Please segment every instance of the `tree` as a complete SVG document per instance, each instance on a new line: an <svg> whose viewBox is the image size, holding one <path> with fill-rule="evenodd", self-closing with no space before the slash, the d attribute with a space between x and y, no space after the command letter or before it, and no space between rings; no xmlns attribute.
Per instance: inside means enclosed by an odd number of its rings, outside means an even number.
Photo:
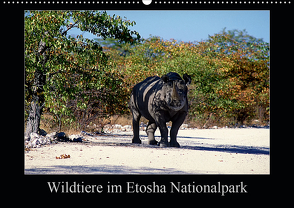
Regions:
<svg viewBox="0 0 294 208"><path fill-rule="evenodd" d="M269 78L270 56L270 51L269 44L248 34L245 29L242 31L234 30L226 32L225 29L220 33L209 37L207 42L209 45L206 50L208 57L217 58L219 62L228 63L217 70L220 75L223 83L218 85L215 92L219 98L223 99L223 109L225 109L227 114L236 118L240 125L248 118L253 118L256 113L256 108L261 109L268 115L269 111ZM267 115L265 115L260 118L262 120Z"/></svg>
<svg viewBox="0 0 294 208"><path fill-rule="evenodd" d="M91 11L25 11L25 98L26 106L28 106L27 121L25 136L29 139L30 133L39 131L40 119L44 108L48 108L53 113L60 119L64 115L74 115L68 103L69 100L76 100L76 107L80 109L85 109L92 97L91 92L94 90L105 93L109 88L115 88L117 84L122 82L121 77L117 77L108 68L107 64L108 58L105 54L100 44L96 41L85 38L81 34L76 37L69 36L67 32L73 28L78 28L81 32L89 32L104 39L109 37L117 39L121 42L134 43L140 40L140 35L135 31L131 31L127 28L136 24L128 20L124 20L120 17L110 16L105 12Z"/></svg>
<svg viewBox="0 0 294 208"><path fill-rule="evenodd" d="M270 61L269 44L261 40L248 35L246 31L241 31L237 30L227 31L224 30L219 33L209 37L208 40L193 43L181 42L174 40L163 40L157 37L151 37L138 44L131 45L127 44L116 45L115 47L108 47L106 52L112 59L112 67L117 69L126 78L124 79L126 90L130 90L134 85L150 76L161 76L172 71L181 74L187 73L192 76L192 82L189 88L189 117L201 122L200 127L209 127L208 123L212 120L217 121L226 120L228 126L229 124L228 120L234 120L231 124L235 125L238 122L241 126L246 119L249 120L256 117L260 113L259 119L267 119L269 114L269 65ZM126 55L122 55L122 51L127 51Z"/></svg>

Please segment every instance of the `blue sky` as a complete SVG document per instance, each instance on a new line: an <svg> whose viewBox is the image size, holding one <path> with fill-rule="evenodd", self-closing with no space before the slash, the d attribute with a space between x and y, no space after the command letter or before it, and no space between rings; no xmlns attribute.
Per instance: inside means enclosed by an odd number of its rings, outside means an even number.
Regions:
<svg viewBox="0 0 294 208"><path fill-rule="evenodd" d="M234 11L218 10L214 11L200 10L189 10L181 11L177 10L169 11L156 10L152 11L144 10L134 10L130 11L126 10L108 10L107 13L112 16L113 14L118 15L129 20L136 22L136 26L130 27L131 30L136 30L143 38L147 38L151 36L158 36L166 40L175 39L179 41L191 42L204 40L208 38L208 35L212 35L221 31L225 26L227 30L231 30L236 29L241 30L246 29L249 35L251 35L257 38L263 38L264 41L269 42L270 34L270 11L266 10L258 11L260 10L240 10ZM94 36L88 34L84 34L84 37L93 38ZM76 31L72 31L73 34Z"/></svg>

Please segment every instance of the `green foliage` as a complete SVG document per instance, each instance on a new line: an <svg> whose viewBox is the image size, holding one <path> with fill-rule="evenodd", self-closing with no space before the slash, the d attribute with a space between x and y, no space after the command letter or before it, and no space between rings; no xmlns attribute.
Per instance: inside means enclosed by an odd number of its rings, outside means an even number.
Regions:
<svg viewBox="0 0 294 208"><path fill-rule="evenodd" d="M246 119L251 119L257 116L256 108L261 108L266 109L264 114L261 119L268 120L269 108L269 44L248 35L246 31L223 31L210 37L205 41L192 43L178 42L175 40L165 41L156 37L151 37L136 45L125 44L118 48L104 47L112 62L112 67L117 69L125 78L127 91L137 83L149 76L161 76L171 71L176 72L182 75L186 73L192 76L192 83L189 88L190 117L196 117L219 120L229 120L226 118L233 118L238 122L242 124ZM127 51L126 55L122 55L121 51ZM205 125L206 120L202 119Z"/></svg>
<svg viewBox="0 0 294 208"><path fill-rule="evenodd" d="M89 103L96 99L100 107L105 104L107 106L105 110L108 114L125 112L126 107L124 106L118 109L113 106L120 102L113 98L125 97L125 93L116 87L123 83L122 77L115 74L107 64L108 58L103 51L102 47L97 41L88 39L80 35L75 38L66 34L71 28L79 28L81 33L85 31L104 38L111 37L123 42L132 44L140 40L140 35L135 31L130 31L127 27L132 26L136 23L132 22L114 16L110 17L106 12L88 11L25 11L25 98L27 107L34 97L39 97L40 105L44 105L45 110L52 112L58 118L65 118L70 122L75 118L73 112L77 110L84 110L88 107ZM104 94L110 93L109 98ZM74 100L75 106L71 105Z"/></svg>

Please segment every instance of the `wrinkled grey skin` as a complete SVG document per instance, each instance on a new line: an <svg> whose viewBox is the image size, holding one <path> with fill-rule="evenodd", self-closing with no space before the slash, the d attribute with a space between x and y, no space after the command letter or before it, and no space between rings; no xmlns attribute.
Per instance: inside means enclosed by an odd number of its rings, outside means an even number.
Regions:
<svg viewBox="0 0 294 208"><path fill-rule="evenodd" d="M185 119L188 111L187 87L191 82L191 77L185 73L183 76L183 80L177 73L171 72L161 77L156 76L148 78L134 86L129 104L133 117L133 136L132 143L141 143L139 136L139 122L142 115L149 120L146 130L148 136L149 144L153 145L157 145L165 147L169 146L174 147L180 147L180 146L176 139L179 127L181 126ZM161 139L159 143L154 139L154 133L157 127L159 128L161 135ZM170 133L170 145L168 142L168 130L165 123L171 121L172 121L172 125Z"/></svg>

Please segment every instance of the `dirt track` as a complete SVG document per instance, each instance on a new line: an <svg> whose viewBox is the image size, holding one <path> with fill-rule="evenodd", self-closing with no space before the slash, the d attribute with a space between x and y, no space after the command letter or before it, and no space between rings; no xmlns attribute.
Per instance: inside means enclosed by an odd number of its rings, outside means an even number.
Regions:
<svg viewBox="0 0 294 208"><path fill-rule="evenodd" d="M88 137L88 142L78 143L65 143L61 142L57 144L43 146L40 148L35 148L28 152L25 152L25 174L270 174L269 135L269 129L257 128L242 128L240 129L231 129L179 130L178 138L181 148L162 148L155 146L147 145L147 138L145 132L141 131L140 134L143 143L139 145L131 143L132 132L127 132L106 136ZM70 155L70 158L62 159L55 158L63 154ZM160 140L160 133L156 130L156 139Z"/></svg>

